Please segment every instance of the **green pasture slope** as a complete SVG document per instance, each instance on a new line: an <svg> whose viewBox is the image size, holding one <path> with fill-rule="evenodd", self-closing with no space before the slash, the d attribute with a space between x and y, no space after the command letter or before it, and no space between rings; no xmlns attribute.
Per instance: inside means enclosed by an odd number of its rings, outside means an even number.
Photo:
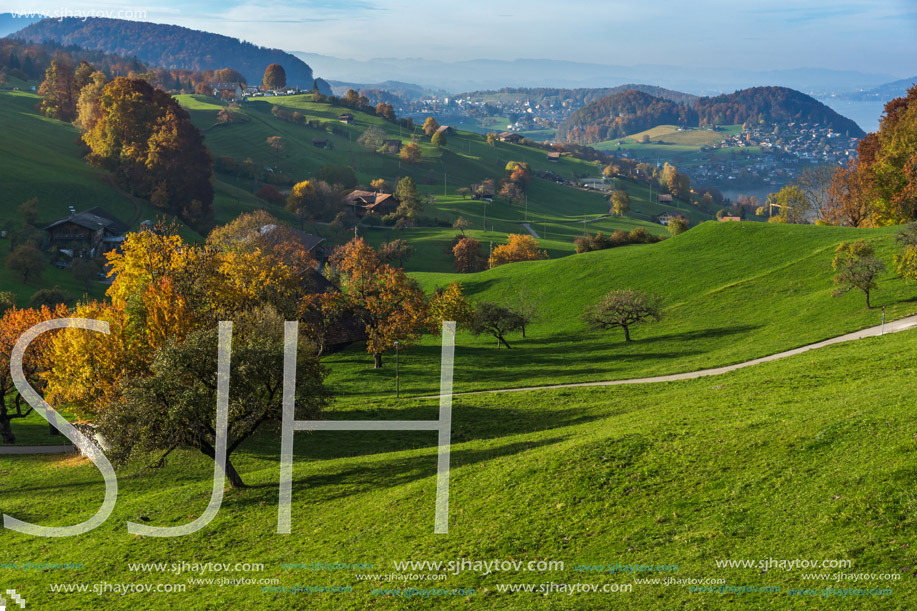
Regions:
<svg viewBox="0 0 917 611"><path fill-rule="evenodd" d="M173 452L163 469L146 470L136 463L120 469L118 505L107 522L88 535L55 541L3 531L3 562L82 562L82 569L29 572L0 568L5 587L15 587L32 608L66 611L93 607L109 609L458 609L531 610L811 609L908 610L917 596L913 574L917 499L913 491L917 447L913 427L917 333L909 331L831 347L714 378L642 386L576 389L455 397L452 431L449 534L433 535L436 453L434 433L322 432L296 434L291 536L276 535L279 433L268 430L242 447L233 459L251 488L227 491L219 515L200 532L183 538L159 539L128 535L125 521L175 527L200 515L210 496L212 463L197 453ZM98 471L86 461L61 457L0 457L3 479L0 512L45 525L67 525L89 518L100 504L104 490ZM428 570L394 570L394 561L562 560L563 570L463 572L440 581L389 582L357 575L437 572ZM403 400L336 407L328 418L435 419L438 402ZM850 569L834 570L716 568L722 559L850 560ZM264 563L264 571L199 574L130 570L127 563ZM506 584L530 584L536 589L547 583L630 585L631 591L589 594L502 592ZM634 583L634 578L721 579L730 587L771 588L771 593L692 592L688 586ZM94 594L91 589L101 583L187 585L183 593ZM577 565L677 565L677 572L637 574L577 571ZM835 582L803 575L834 572L901 574L899 581ZM390 591L407 587L474 590L472 595L405 598ZM373 569L312 571L302 565L310 563L373 563ZM891 591L881 596L819 596L827 588ZM247 586L188 584L201 578L255 579ZM346 592L283 593L269 588L348 587ZM50 584L85 584L87 593L51 593ZM781 307L784 295L772 295L767 305Z"/></svg>
<svg viewBox="0 0 917 611"><path fill-rule="evenodd" d="M832 227L709 222L659 244L622 247L552 260L511 264L476 274L413 273L427 292L458 280L472 301L511 301L521 292L539 304L540 319L528 328L525 340L518 332L508 336L512 349L496 349L494 338L459 332L455 375L457 391L629 378L683 372L729 364L764 356L880 323L882 305L889 320L917 312L917 285L895 277L892 262L895 228L864 230ZM625 343L621 331L591 331L580 318L585 308L613 289L635 289L657 292L666 299L664 320L632 328L633 342ZM839 241L868 238L890 270L879 278L879 290L873 294L873 309L867 311L860 291L833 298L831 260ZM394 359L386 354L383 370L371 370L371 359L359 345L325 359L331 370L331 380L344 396L369 397L394 390ZM419 395L437 391L439 349L436 338L427 338L419 345L401 352L401 392Z"/></svg>
<svg viewBox="0 0 917 611"><path fill-rule="evenodd" d="M506 234L526 232L522 225L527 219L540 238L547 237L543 245L554 257L573 253L572 238L583 233L584 218L587 232L629 230L641 226L654 233L666 233L664 228L652 222L652 216L668 210L680 209L696 223L711 218L684 203L663 207L651 200L649 189L622 179L617 186L628 190L633 200L631 213L626 217L608 217L608 202L604 194L568 188L534 177L529 188L527 205L514 206L503 203L486 204L457 196L456 190L487 178L500 179L509 160L529 162L534 172L550 170L564 177L600 176L601 167L571 157L548 163L543 150L502 142L491 148L480 134L459 130L449 137L445 148L435 148L417 127L413 133L377 117L313 101L309 95L249 99L238 112L244 120L230 125L216 125L216 116L222 106L207 97L184 95L177 98L191 113L193 122L205 133L205 142L212 153L240 160L249 159L302 180L315 175L323 165L351 165L364 185L381 176L393 184L399 177L412 176L422 192L436 199L425 206L424 215L450 223L462 215L472 223L472 237L487 241L506 241ZM435 241L438 247L428 250L432 257L416 258L407 267L419 271L447 271L452 257L441 252L456 233L449 228L422 228L399 232L389 229L368 230L367 237L373 244L403 236L410 240L419 234L421 242ZM379 154L356 143L368 126L383 128L387 138L398 138L407 144L415 134L422 151L422 162L412 167L400 162L396 155ZM274 118L269 111L275 104L310 118L332 123L344 136L325 129L296 125ZM321 225L310 225L310 229L333 242L347 239L353 233L337 235ZM273 136L282 136L286 148L280 155L270 148L266 140ZM344 111L356 115L353 126L337 123L337 116ZM311 142L316 138L328 139L332 149L317 149ZM247 187L232 176L220 177L226 184Z"/></svg>

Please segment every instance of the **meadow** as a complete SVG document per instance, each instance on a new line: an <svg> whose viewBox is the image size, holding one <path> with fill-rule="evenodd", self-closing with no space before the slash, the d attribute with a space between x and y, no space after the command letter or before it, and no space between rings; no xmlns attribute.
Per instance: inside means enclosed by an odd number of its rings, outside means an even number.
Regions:
<svg viewBox="0 0 917 611"><path fill-rule="evenodd" d="M133 463L119 470L119 502L110 520L88 535L51 541L3 531L4 562L82 562L81 568L25 572L3 568L4 582L18 589L33 608L71 610L100 605L107 609L289 609L443 608L528 609L749 609L910 609L915 596L912 547L917 499L911 489L916 451L911 404L914 387L914 330L831 347L713 378L627 387L575 389L454 397L449 535L433 535L436 447L433 433L312 432L296 435L292 535L276 535L278 433L268 430L242 447L233 458L250 487L226 492L220 513L204 530L184 538L158 539L128 535L126 520L165 526L187 523L202 511L210 494L211 463L197 453L175 452L159 470ZM88 461L65 456L0 457L4 483L1 512L46 525L66 525L90 517L102 499L101 477ZM831 571L719 568L717 559L846 560L849 573L899 574L901 580L846 583L805 576ZM384 574L440 575L435 569L395 569L396 561L457 561L562 561L551 570L461 571L433 581L385 582ZM339 404L326 417L337 419L435 419L436 400ZM631 591L588 594L501 592L509 585L552 583L630 585ZM128 567L132 563L263 563L264 570L204 574ZM187 586L185 593L93 594L91 588L104 584ZM727 594L660 582L666 578L770 590ZM791 593L795 589L829 588L881 589L883 595L835 597ZM462 590L462 596L405 597L408 588ZM613 573L613 564L667 566L669 572ZM463 340L457 348L457 367L469 367L474 354ZM87 593L52 593L51 584L86 585ZM206 584L213 578L254 580L246 585ZM352 589L340 592L318 592L319 587ZM325 563L328 568L312 571L309 563Z"/></svg>

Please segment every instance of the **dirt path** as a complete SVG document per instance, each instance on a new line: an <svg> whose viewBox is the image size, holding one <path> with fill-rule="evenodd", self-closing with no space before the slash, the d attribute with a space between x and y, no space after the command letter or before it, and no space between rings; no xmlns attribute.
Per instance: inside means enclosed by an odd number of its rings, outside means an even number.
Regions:
<svg viewBox="0 0 917 611"><path fill-rule="evenodd" d="M455 395L466 395L529 391L536 390L583 387L610 386L632 384L642 384L694 379L702 377L718 375L759 364L801 354L808 351L844 342L883 334L883 326L879 325L786 351L740 363L721 367L690 372L650 377L604 381L535 386L455 393ZM884 324L884 334L893 333L917 327L917 315L914 315Z"/></svg>

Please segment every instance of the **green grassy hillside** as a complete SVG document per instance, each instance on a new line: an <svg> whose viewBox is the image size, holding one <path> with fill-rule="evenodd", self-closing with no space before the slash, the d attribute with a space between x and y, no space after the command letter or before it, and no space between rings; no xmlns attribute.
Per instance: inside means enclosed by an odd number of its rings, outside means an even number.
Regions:
<svg viewBox="0 0 917 611"><path fill-rule="evenodd" d="M530 185L527 204L518 206L498 202L486 205L457 195L456 190L487 178L500 179L509 160L529 162L533 172L552 171L566 178L601 175L599 166L569 157L549 163L543 150L507 143L489 146L480 134L459 130L449 137L445 148L433 147L418 128L412 133L381 118L324 103L313 102L310 95L250 99L237 111L242 121L229 125L217 125L216 118L222 107L208 97L185 95L177 98L189 110L196 125L205 133L205 142L213 154L241 160L249 158L262 165L302 180L314 176L323 165L351 165L364 185L381 176L393 184L399 177L412 176L422 192L436 199L425 206L424 215L452 223L459 215L472 222L471 236L484 241L504 242L508 233L525 233L522 223L529 221L539 237L553 257L573 253L572 238L583 233L583 219L588 232L626 230L641 226L655 233L666 233L664 228L652 222L653 215L678 208L697 223L710 217L683 203L679 206L661 206L652 200L649 189L628 181L620 180L615 187L628 190L632 198L632 211L626 218L606 217L609 205L604 194L573 189L534 177ZM401 237L414 240L423 253L408 263L408 269L419 271L445 271L451 268L451 256L441 252L456 233L449 228L411 230L403 234L392 230L369 230L366 235L373 244ZM395 155L377 153L356 143L362 133L372 125L384 130L387 138L397 138L406 143L415 135L423 153L421 163L411 166L401 163ZM332 133L329 129L295 125L276 118L270 112L274 104L332 126L341 133ZM309 229L333 241L346 240L352 233L335 234L323 226L311 225ZM278 155L266 141L271 136L282 136L286 149ZM336 117L344 111L355 115L354 125L339 124ZM311 142L316 138L328 139L332 149L317 149ZM234 184L234 177L220 176L225 183ZM484 233L485 215L488 229Z"/></svg>
<svg viewBox="0 0 917 611"><path fill-rule="evenodd" d="M66 611L86 608L289 609L485 608L498 610L715 609L910 609L916 593L912 574L915 520L913 415L915 331L828 348L710 379L631 387L572 389L491 396L456 397L454 406L449 535L433 535L436 448L433 433L316 433L296 435L291 536L276 536L278 434L266 433L242 447L236 463L252 488L228 491L217 519L201 531L185 538L160 539L129 536L124 522L148 519L151 525L182 525L203 511L210 493L211 463L197 453L174 452L163 469L145 470L135 464L121 470L118 506L105 524L87 536L53 541L4 532L4 561L83 562L81 569L22 573L6 568L2 577L35 607ZM4 483L1 512L45 525L66 525L88 518L102 500L101 477L87 461L57 457L0 457ZM463 571L439 581L387 582L358 574L439 574L430 570L395 570L394 561L476 560L564 561L563 569L537 571ZM340 407L329 418L436 418L435 400ZM264 571L206 574L130 571L127 562L264 563ZM848 560L851 568L839 570L726 569L715 566L722 559ZM631 584L630 592L587 594L501 593L504 584L553 584ZM688 586L634 583L634 578L715 579L733 587L777 588L771 593L724 594L692 591ZM92 587L101 583L187 585L185 593L92 594ZM678 565L672 572L637 574L576 571L576 566L621 564ZM900 574L900 581L836 582L803 576L831 572ZM379 588L474 589L474 594L425 598L379 594ZM887 595L836 597L792 594L793 589L889 589ZM373 568L316 571L283 563L373 563ZM188 584L201 578L270 579L270 586ZM261 588L352 587L343 593L282 593ZM49 584L88 584L89 593L51 593ZM458 362L468 362L469 350L459 347Z"/></svg>
<svg viewBox="0 0 917 611"><path fill-rule="evenodd" d="M875 242L878 254L893 270L894 228L863 230L846 228L745 223L706 223L679 236L654 245L624 247L554 260L512 264L476 274L414 274L427 291L459 280L472 300L509 301L521 292L540 305L540 319L528 329L526 340L517 333L509 337L512 350L497 350L493 338L459 333L467 364L456 370L456 387L466 390L625 378L690 371L748 360L880 323L882 305L889 320L917 312L917 286L895 277L891 270L880 278L872 310L866 310L862 292L832 298L832 254L838 242L863 237ZM625 343L621 331L590 331L581 318L584 309L612 289L636 289L657 292L665 298L666 308L663 321L633 328L633 342ZM359 345L328 359L333 381L345 394L365 396L394 389L394 369L371 370L371 361ZM421 394L435 391L438 383L438 349L435 339L401 353L401 392Z"/></svg>

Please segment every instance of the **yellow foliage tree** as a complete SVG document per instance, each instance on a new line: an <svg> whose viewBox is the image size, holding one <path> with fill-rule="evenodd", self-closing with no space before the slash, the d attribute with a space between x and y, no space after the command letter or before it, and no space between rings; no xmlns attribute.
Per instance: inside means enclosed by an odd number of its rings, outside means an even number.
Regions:
<svg viewBox="0 0 917 611"><path fill-rule="evenodd" d="M540 249L538 244L532 236L521 234L510 234L508 244L496 246L493 251L489 259L489 267L492 268L505 264L514 262L538 260L548 258L546 251Z"/></svg>

